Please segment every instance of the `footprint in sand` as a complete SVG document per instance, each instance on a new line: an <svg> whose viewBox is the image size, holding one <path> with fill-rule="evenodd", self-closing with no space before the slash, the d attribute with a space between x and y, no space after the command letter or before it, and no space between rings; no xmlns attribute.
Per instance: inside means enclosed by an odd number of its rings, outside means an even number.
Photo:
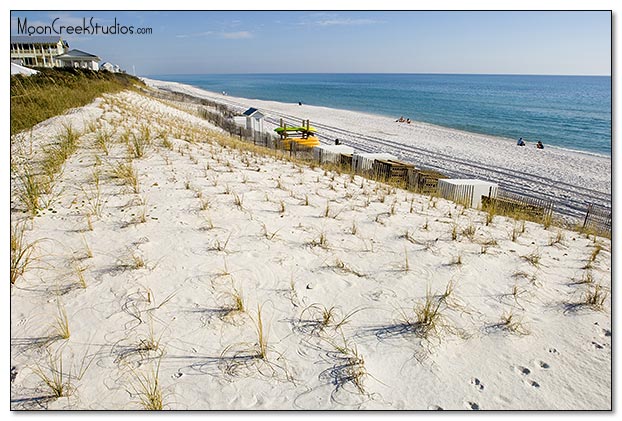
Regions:
<svg viewBox="0 0 622 421"><path fill-rule="evenodd" d="M528 379L524 380L525 383L526 384L537 389L538 388L540 388L540 384L538 382L531 380Z"/></svg>
<svg viewBox="0 0 622 421"><path fill-rule="evenodd" d="M559 352L554 348L549 348L548 352L549 350L549 354L550 353L554 355L559 355Z"/></svg>
<svg viewBox="0 0 622 421"><path fill-rule="evenodd" d="M514 366L514 371L515 371L520 374L525 376L530 374L531 372L531 370L526 367L520 366Z"/></svg>
<svg viewBox="0 0 622 421"><path fill-rule="evenodd" d="M550 365L549 364L545 362L540 360L541 361L536 361L537 365L542 369L549 369L550 367Z"/></svg>
<svg viewBox="0 0 622 421"><path fill-rule="evenodd" d="M611 337L612 335L612 333L610 329L602 329L602 330L601 334L605 337Z"/></svg>
<svg viewBox="0 0 622 421"><path fill-rule="evenodd" d="M594 348L599 350L604 348L604 346L594 341L591 342L593 343L591 343Z"/></svg>
<svg viewBox="0 0 622 421"><path fill-rule="evenodd" d="M470 382L471 384L475 386L478 390L483 391L485 387L478 378L472 378Z"/></svg>
<svg viewBox="0 0 622 421"><path fill-rule="evenodd" d="M444 410L441 406L435 405L429 405L428 408L428 410L435 410L439 411L440 410Z"/></svg>
<svg viewBox="0 0 622 421"><path fill-rule="evenodd" d="M475 403L477 402L465 401L465 407L468 409L475 410L479 410L480 408L479 404Z"/></svg>

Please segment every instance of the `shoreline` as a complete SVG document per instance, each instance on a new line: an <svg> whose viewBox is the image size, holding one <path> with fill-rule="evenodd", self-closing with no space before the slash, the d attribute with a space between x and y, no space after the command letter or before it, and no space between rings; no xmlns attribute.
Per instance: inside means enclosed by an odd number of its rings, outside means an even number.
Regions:
<svg viewBox="0 0 622 421"><path fill-rule="evenodd" d="M503 188L509 191L551 201L561 206L562 213L568 216L580 217L581 209L586 208L588 203L611 208L611 157L607 156L545 145L545 150L536 150L535 144L529 143L527 147L518 147L512 139L463 131L422 122L414 122L410 125L395 122L393 118L369 113L309 105L302 105L229 96L180 83L141 78L151 87L183 93L194 97L207 99L232 107L238 112L252 106L267 113L266 127L269 132L278 125L278 118L284 118L287 122L308 117L318 129L322 143L330 143L336 138L362 152L379 151L391 153L401 160L409 161L421 166L442 171L451 177L462 178L478 178L498 183Z"/></svg>
<svg viewBox="0 0 622 421"><path fill-rule="evenodd" d="M453 130L470 135L484 136L498 140L504 140L516 145L517 138L522 137L517 134L516 137L511 137L506 134L497 134L446 125L445 122L431 122L410 118L413 124L427 125L433 127ZM347 105L339 106L341 105L328 106L317 103L313 104L309 103L304 103L304 105L318 107L322 107L334 110L338 110L349 111L377 117L384 117L395 120L398 116L399 112L394 115L392 113L375 110L369 110L349 108ZM568 147L556 144L552 144L545 141L545 147L571 152L605 158L612 159L612 148L604 152L589 150L583 150L579 148ZM188 86L217 95L221 95L219 91L200 86L192 81L185 82L176 80L167 80L159 79L158 76L190 76L188 75L149 75L150 76L139 76L144 79L156 80L168 83L175 83ZM283 104L289 104L289 102L277 99L251 97L242 95L236 95L226 94L232 98L237 98L252 101L277 102ZM580 75L498 75L501 76L538 76L583 77ZM529 136L531 142L535 145L537 140L542 140L535 136ZM585 77L610 77L606 75L599 75L589 76ZM463 76L461 73L455 76ZM199 74L196 76L203 76L203 74ZM287 72L283 75L290 75ZM480 75L483 76L491 76L489 75Z"/></svg>
<svg viewBox="0 0 622 421"><path fill-rule="evenodd" d="M427 127L431 129L454 131L458 134L462 134L470 136L481 136L497 142L499 141L506 142L510 145L515 146L517 139L513 139L508 137L486 133L466 130L418 120L411 120L413 128L415 125ZM182 86L190 87L210 94L223 99L230 98L237 100L263 102L269 102L287 105L296 105L298 104L266 99L254 98L226 95L194 85L179 82L162 80L149 77L138 76L145 81L150 81L168 84L176 84ZM365 115L376 118L385 118L392 119L397 117L386 114L343 108L337 108L320 105L306 104L303 106L321 108L330 111L345 111ZM611 160L612 156L607 154L557 146L546 144L545 148L573 154L586 155ZM535 141L528 140L527 146L535 146Z"/></svg>

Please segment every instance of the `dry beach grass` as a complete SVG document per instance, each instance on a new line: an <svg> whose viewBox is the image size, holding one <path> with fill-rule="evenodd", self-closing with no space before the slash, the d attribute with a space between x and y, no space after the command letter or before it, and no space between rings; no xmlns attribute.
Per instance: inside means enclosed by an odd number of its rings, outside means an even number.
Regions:
<svg viewBox="0 0 622 421"><path fill-rule="evenodd" d="M232 138L180 104L165 103L135 92L114 93L12 138L11 363L16 373L11 382L11 406L15 409L472 409L609 409L611 400L611 240L469 209L440 198L419 195L350 173L297 162L282 152L269 150ZM83 361L78 367L62 361Z"/></svg>

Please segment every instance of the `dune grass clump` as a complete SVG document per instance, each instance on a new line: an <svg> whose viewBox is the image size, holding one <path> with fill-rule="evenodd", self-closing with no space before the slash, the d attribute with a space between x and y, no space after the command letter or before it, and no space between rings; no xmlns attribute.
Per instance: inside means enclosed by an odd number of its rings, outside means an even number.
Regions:
<svg viewBox="0 0 622 421"><path fill-rule="evenodd" d="M521 257L532 265L536 267L540 266L541 255L540 251L537 249L532 252L526 255L522 256Z"/></svg>
<svg viewBox="0 0 622 421"><path fill-rule="evenodd" d="M591 285L595 283L592 273L589 271L587 271L583 274L581 279L573 282L572 284L575 285Z"/></svg>
<svg viewBox="0 0 622 421"><path fill-rule="evenodd" d="M84 196L84 205L86 210L88 214L96 216L101 217L105 201L102 199L99 183L99 179L97 179L94 184L93 188L88 190L83 187L81 187L82 192Z"/></svg>
<svg viewBox="0 0 622 421"><path fill-rule="evenodd" d="M135 170L131 161L130 162L122 163L117 164L117 166L113 167L112 176L120 180L125 184L132 188L135 194L140 192L137 170Z"/></svg>
<svg viewBox="0 0 622 421"><path fill-rule="evenodd" d="M349 322L352 317L363 309L357 309L345 314L340 307L336 306L327 307L319 303L313 303L302 310L299 317L294 324L295 331L309 335L318 335L326 333L334 333L338 331Z"/></svg>
<svg viewBox="0 0 622 421"><path fill-rule="evenodd" d="M59 338L66 340L69 339L71 334L69 326L69 322L66 310L59 300L57 304L58 315L56 316L54 325L53 325L55 332Z"/></svg>
<svg viewBox="0 0 622 421"><path fill-rule="evenodd" d="M327 249L329 248L329 244L327 238L327 237L324 231L321 231L318 238L313 240L309 243L313 246L318 246L322 248Z"/></svg>
<svg viewBox="0 0 622 421"><path fill-rule="evenodd" d="M102 151L107 157L110 151L111 137L111 133L104 129L102 129L96 133L96 136L95 140L97 145Z"/></svg>
<svg viewBox="0 0 622 421"><path fill-rule="evenodd" d="M278 233L281 230L279 229L275 231L271 232L270 232L265 224L266 223L262 223L262 236L269 240L272 240L276 238Z"/></svg>
<svg viewBox="0 0 622 421"><path fill-rule="evenodd" d="M244 210L243 205L243 203L244 195L241 195L241 196L234 192L233 194L234 198L234 203L236 207L238 207L239 210ZM282 205L283 207L285 206L283 205Z"/></svg>
<svg viewBox="0 0 622 421"><path fill-rule="evenodd" d="M351 344L342 336L342 340L343 344L332 341L328 341L332 349L328 351L328 356L334 360L334 364L332 366L320 373L319 378L331 384L335 387L331 395L331 399L337 402L338 392L347 391L347 387L354 387L353 393L364 395L368 395L365 385L365 379L370 376L365 365L365 361L363 357L359 352L355 344Z"/></svg>
<svg viewBox="0 0 622 421"><path fill-rule="evenodd" d="M252 321L255 332L255 340L252 342L243 342L230 345L223 350L220 356L220 366L224 373L231 376L252 376L257 374L272 379L290 382L294 380L284 364L284 360L283 356L270 346L268 327L264 323L264 318L262 306L258 304L256 315L249 317Z"/></svg>
<svg viewBox="0 0 622 421"><path fill-rule="evenodd" d="M138 397L140 407L145 410L152 411L156 411L163 410L164 404L162 389L160 383L160 365L161 361L159 358L155 370L152 366L151 369L147 374L134 372L134 376L136 383L131 384L135 393Z"/></svg>
<svg viewBox="0 0 622 421"><path fill-rule="evenodd" d="M465 229L464 227L462 234L466 237L471 241L473 241L476 232L476 228L473 224L469 224Z"/></svg>
<svg viewBox="0 0 622 421"><path fill-rule="evenodd" d="M550 237L549 242L549 246L558 245L556 244L563 245L564 245L565 237L565 236L563 232L564 231L558 230L556 236L554 237Z"/></svg>
<svg viewBox="0 0 622 421"><path fill-rule="evenodd" d="M32 256L38 242L39 241L27 242L24 236L24 232L25 230L23 224L17 224L11 227L10 248L10 279L11 285L14 285L19 278L23 275L33 262L33 258Z"/></svg>
<svg viewBox="0 0 622 421"><path fill-rule="evenodd" d="M325 209L322 215L324 218L328 218L330 215L330 202L327 200Z"/></svg>
<svg viewBox="0 0 622 421"><path fill-rule="evenodd" d="M603 248L602 244L596 243L590 255L586 264L583 268L584 269L591 269L593 266L600 252L601 252Z"/></svg>
<svg viewBox="0 0 622 421"><path fill-rule="evenodd" d="M214 241L212 249L221 252L225 252L228 244L231 238L232 232L230 232L226 239L227 240L221 241L221 239L216 238Z"/></svg>
<svg viewBox="0 0 622 421"><path fill-rule="evenodd" d="M604 305L608 297L608 293L603 286L598 283L590 283L581 303L595 310L600 311L604 310Z"/></svg>
<svg viewBox="0 0 622 421"><path fill-rule="evenodd" d="M87 287L86 279L84 274L87 269L86 267L81 265L78 261L74 260L71 266L77 282L80 286L81 288L86 289Z"/></svg>
<svg viewBox="0 0 622 421"><path fill-rule="evenodd" d="M160 350L160 344L163 333L158 336L156 336L153 323L153 319L150 317L149 324L149 328L147 336L140 339L137 349L138 351L147 352L154 352Z"/></svg>
<svg viewBox="0 0 622 421"><path fill-rule="evenodd" d="M517 317L514 313L510 311L511 312L504 312L501 317L500 321L493 326L504 331L518 335L524 336L525 335L529 335L529 331L526 327L521 319Z"/></svg>
<svg viewBox="0 0 622 421"><path fill-rule="evenodd" d="M63 360L62 353L55 355L48 353L48 359L46 368L37 365L37 367L33 368L33 372L41 379L53 397L57 398L69 396L72 393L73 389L69 376L63 370Z"/></svg>
<svg viewBox="0 0 622 421"><path fill-rule="evenodd" d="M226 302L225 303L220 312L221 319L225 320L239 314L246 313L246 308L245 301L243 293L240 289L233 287L231 291L227 291L218 299Z"/></svg>
<svg viewBox="0 0 622 421"><path fill-rule="evenodd" d="M137 158L141 158L145 156L147 144L143 138L139 136L132 134L129 141L127 145L130 156Z"/></svg>
<svg viewBox="0 0 622 421"><path fill-rule="evenodd" d="M39 210L43 208L41 195L42 196L44 188L42 178L35 174L31 167L25 166L17 176L19 181L16 187L16 196L26 210L31 216L35 216L38 214Z"/></svg>
<svg viewBox="0 0 622 421"><path fill-rule="evenodd" d="M431 336L439 336L441 329L442 314L441 307L443 300L435 300L429 289L428 289L424 302L418 305L414 308L416 329L418 334L423 338L427 338Z"/></svg>
<svg viewBox="0 0 622 421"><path fill-rule="evenodd" d="M458 227L456 223L452 224L451 236L451 240L454 241L456 241L458 238Z"/></svg>
<svg viewBox="0 0 622 421"><path fill-rule="evenodd" d="M264 360L268 359L267 358L268 346L268 331L264 327L262 317L262 309L260 305L258 305L257 310L256 328L257 340L256 346L257 350L257 358Z"/></svg>

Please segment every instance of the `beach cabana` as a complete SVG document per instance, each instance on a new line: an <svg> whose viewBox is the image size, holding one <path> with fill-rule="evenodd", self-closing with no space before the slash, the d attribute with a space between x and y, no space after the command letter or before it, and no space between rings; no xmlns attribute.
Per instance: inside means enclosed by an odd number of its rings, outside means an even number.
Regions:
<svg viewBox="0 0 622 421"><path fill-rule="evenodd" d="M264 132L264 119L265 115L257 109L251 107L244 112L243 115L246 119L246 129L250 130L254 132Z"/></svg>
<svg viewBox="0 0 622 421"><path fill-rule="evenodd" d="M482 196L492 198L497 196L498 184L490 182L474 179L438 179L438 191L441 197L454 201L467 207L476 208L480 208L482 203Z"/></svg>

